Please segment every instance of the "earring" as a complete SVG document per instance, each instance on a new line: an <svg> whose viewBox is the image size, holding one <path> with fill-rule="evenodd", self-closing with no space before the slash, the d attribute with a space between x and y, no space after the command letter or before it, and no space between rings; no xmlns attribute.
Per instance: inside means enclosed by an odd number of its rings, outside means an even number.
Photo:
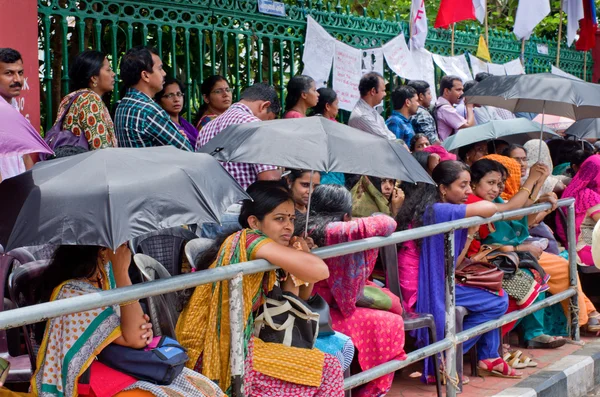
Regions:
<svg viewBox="0 0 600 397"><path fill-rule="evenodd" d="M94 89L95 88L97 87L97 83L94 82L93 85Z"/></svg>

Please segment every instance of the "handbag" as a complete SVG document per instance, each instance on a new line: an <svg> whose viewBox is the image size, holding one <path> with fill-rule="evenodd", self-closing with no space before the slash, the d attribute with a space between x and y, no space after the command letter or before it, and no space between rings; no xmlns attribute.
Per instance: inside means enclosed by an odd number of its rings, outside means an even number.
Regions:
<svg viewBox="0 0 600 397"><path fill-rule="evenodd" d="M110 367L133 377L137 379L160 385L170 385L183 370L185 364L189 359L186 349L180 345L177 341L167 336L158 336L153 338L152 342L145 349L135 349L114 344L110 344L102 350L98 356L99 361Z"/></svg>
<svg viewBox="0 0 600 397"><path fill-rule="evenodd" d="M330 313L330 309L328 304L318 293L310 297L307 303L310 307L312 311L319 314L319 319L318 336L326 336L333 335L335 332L332 327L332 322Z"/></svg>
<svg viewBox="0 0 600 397"><path fill-rule="evenodd" d="M356 302L356 307L364 307L373 309L389 311L392 307L393 303L391 298L384 292L380 288L373 286L365 286L361 295Z"/></svg>
<svg viewBox="0 0 600 397"><path fill-rule="evenodd" d="M471 257L472 261L477 262L485 262L493 264L507 276L514 275L519 267L520 259L516 252L505 252L498 250L503 246L499 245L482 245L479 252Z"/></svg>
<svg viewBox="0 0 600 397"><path fill-rule="evenodd" d="M469 262L465 261L455 269L455 274L456 280L461 284L467 286L481 288L496 292L500 291L502 288L502 282L504 275L502 271L498 269L496 265L486 262Z"/></svg>
<svg viewBox="0 0 600 397"><path fill-rule="evenodd" d="M279 343L291 347L305 348L310 349L314 348L315 343L319 330L319 314L312 311L308 304L295 295L287 291L283 292L279 287L275 287L269 294L259 311L259 313L254 322L254 336L268 343Z"/></svg>

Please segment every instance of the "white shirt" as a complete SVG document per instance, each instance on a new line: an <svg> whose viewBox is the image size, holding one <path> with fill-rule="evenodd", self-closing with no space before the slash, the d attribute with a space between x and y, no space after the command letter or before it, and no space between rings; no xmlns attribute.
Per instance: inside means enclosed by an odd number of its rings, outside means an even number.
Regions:
<svg viewBox="0 0 600 397"><path fill-rule="evenodd" d="M0 176L2 180L10 178L20 174L26 171L26 168L23 160L21 156L5 156L7 157L0 156ZM18 112L18 106L17 101L13 97L11 104ZM4 100L1 96L0 100Z"/></svg>
<svg viewBox="0 0 600 397"><path fill-rule="evenodd" d="M350 126L372 134L392 140L397 138L386 126L384 118L378 113L376 109L372 107L361 98L357 103L352 111L348 124Z"/></svg>

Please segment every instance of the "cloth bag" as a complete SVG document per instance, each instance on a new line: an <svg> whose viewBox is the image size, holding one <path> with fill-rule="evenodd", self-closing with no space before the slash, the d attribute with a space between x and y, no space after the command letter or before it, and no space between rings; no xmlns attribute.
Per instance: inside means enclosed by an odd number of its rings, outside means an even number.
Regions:
<svg viewBox="0 0 600 397"><path fill-rule="evenodd" d="M180 345L177 341L167 336L156 336L153 340L145 349L135 349L114 344L110 344L102 350L98 356L99 361L108 366L116 370L120 371L137 379L160 385L170 385L183 370L185 364L189 359L185 348Z"/></svg>
<svg viewBox="0 0 600 397"><path fill-rule="evenodd" d="M275 287L270 293L260 309L258 315L254 321L254 336L268 343L279 343L291 347L303 348L310 349L314 348L315 342L319 332L319 314L312 311L309 305L301 299L295 295L286 291L283 293L279 287Z"/></svg>

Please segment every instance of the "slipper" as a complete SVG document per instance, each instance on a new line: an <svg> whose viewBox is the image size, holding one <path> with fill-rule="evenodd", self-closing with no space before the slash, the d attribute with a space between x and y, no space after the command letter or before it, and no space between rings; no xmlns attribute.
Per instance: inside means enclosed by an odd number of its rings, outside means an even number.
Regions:
<svg viewBox="0 0 600 397"><path fill-rule="evenodd" d="M526 342L527 348L532 349L538 348L541 349L552 349L557 348L563 346L566 342L564 338L554 337L547 335L543 334L536 337Z"/></svg>
<svg viewBox="0 0 600 397"><path fill-rule="evenodd" d="M600 313L598 311L594 310L594 311L588 314L588 318L593 318L600 319Z"/></svg>
<svg viewBox="0 0 600 397"><path fill-rule="evenodd" d="M498 358L491 362L489 359L484 360L480 360L480 363L486 366L486 368L482 368L479 364L478 369L482 374L504 378L521 379L522 375L508 365L508 363L501 358ZM502 372L493 368L502 363Z"/></svg>

